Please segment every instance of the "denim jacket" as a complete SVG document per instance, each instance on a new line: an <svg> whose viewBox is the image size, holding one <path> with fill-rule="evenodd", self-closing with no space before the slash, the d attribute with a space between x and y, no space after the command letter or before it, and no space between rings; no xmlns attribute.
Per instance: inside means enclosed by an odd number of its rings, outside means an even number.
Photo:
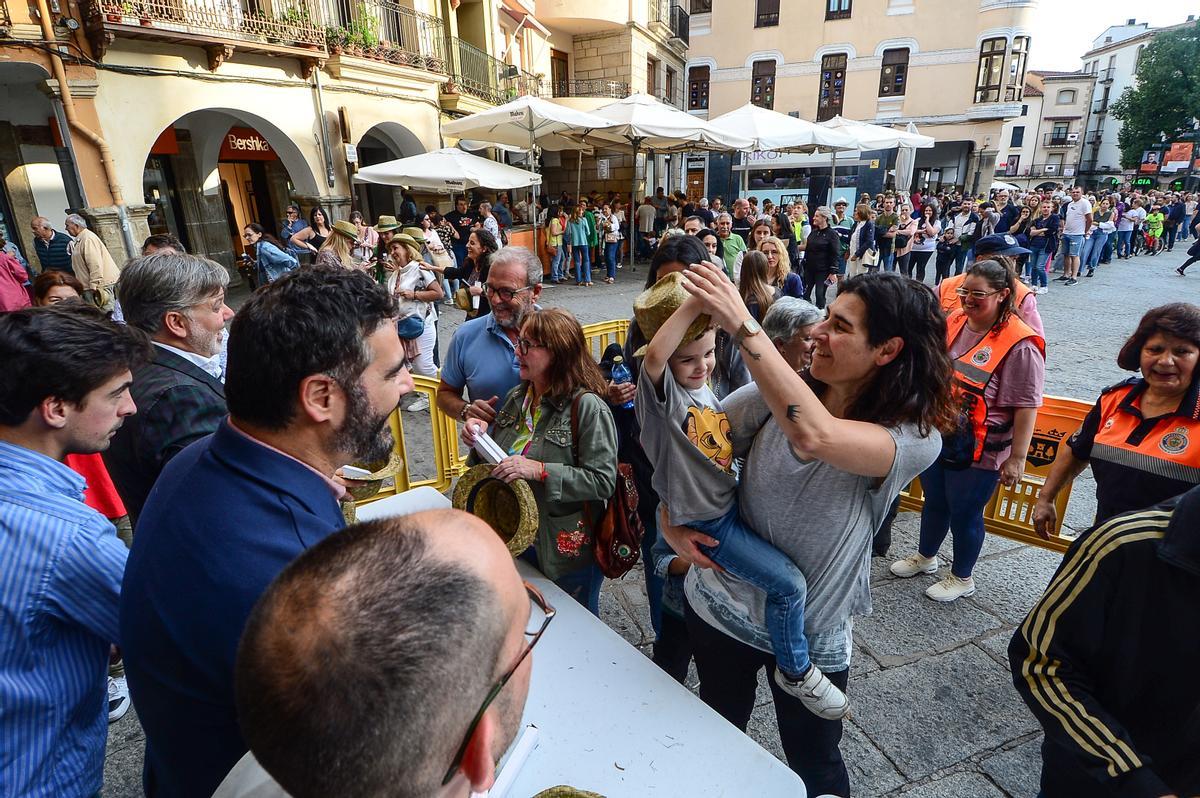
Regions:
<svg viewBox="0 0 1200 798"><path fill-rule="evenodd" d="M530 481L539 511L539 526L536 546L539 563L548 578L555 579L594 563L592 530L584 522L583 503L588 502L591 517L597 520L616 487L617 435L611 411L603 398L581 389L575 394L583 394L578 407L579 451L581 464L575 464L572 448L571 411L573 396L560 399L542 398L541 414L526 453L527 457L545 463L546 482ZM491 434L498 445L507 452L516 439L522 422L522 408L528 383L521 383L508 393L499 410ZM470 462L477 463L479 458L473 453Z"/></svg>
<svg viewBox="0 0 1200 798"><path fill-rule="evenodd" d="M299 264L297 258L290 254L284 252L268 241L260 240L256 247L256 258L261 284L272 282L285 274L297 268Z"/></svg>

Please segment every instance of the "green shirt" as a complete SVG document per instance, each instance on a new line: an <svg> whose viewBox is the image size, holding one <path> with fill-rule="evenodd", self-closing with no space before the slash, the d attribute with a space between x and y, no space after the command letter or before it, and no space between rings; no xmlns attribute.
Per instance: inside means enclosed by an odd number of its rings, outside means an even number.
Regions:
<svg viewBox="0 0 1200 798"><path fill-rule="evenodd" d="M732 278L734 266L738 253L746 251L747 247L743 239L739 234L731 232L728 238L722 240L723 250L723 256L727 274Z"/></svg>
<svg viewBox="0 0 1200 798"><path fill-rule="evenodd" d="M1147 215L1146 220L1147 231L1154 237L1161 237L1164 226L1164 214L1160 212L1156 213L1151 213Z"/></svg>
<svg viewBox="0 0 1200 798"><path fill-rule="evenodd" d="M543 462L547 476L545 482L529 481L539 510L539 526L536 546L540 568L552 580L594 563L593 534L584 521L583 507L587 501L591 519L598 520L604 508L603 504L614 493L617 476L617 434L611 411L606 401L594 393L584 392L578 406L579 452L581 466L575 463L572 444L571 417L572 396L557 401L544 396L536 413L524 407L528 383L520 383L507 394L498 411L491 436L502 449L512 452L519 438L527 458ZM482 462L473 451L468 462L472 465ZM529 433L526 425L532 415L533 431Z"/></svg>

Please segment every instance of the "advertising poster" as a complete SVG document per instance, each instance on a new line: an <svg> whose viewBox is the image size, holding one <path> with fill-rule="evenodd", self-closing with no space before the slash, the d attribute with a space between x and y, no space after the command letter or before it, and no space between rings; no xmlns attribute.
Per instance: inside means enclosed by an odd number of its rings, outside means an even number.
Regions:
<svg viewBox="0 0 1200 798"><path fill-rule="evenodd" d="M1165 155L1161 168L1162 173L1171 173L1187 170L1192 159L1193 142L1173 142Z"/></svg>
<svg viewBox="0 0 1200 798"><path fill-rule="evenodd" d="M1158 172L1160 164L1160 152L1153 150L1144 151L1138 172L1142 174L1154 174Z"/></svg>

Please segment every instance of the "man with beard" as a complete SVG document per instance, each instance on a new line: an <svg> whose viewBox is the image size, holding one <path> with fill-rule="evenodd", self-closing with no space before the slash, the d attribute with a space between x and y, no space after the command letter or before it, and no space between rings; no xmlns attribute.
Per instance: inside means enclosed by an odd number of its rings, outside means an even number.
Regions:
<svg viewBox="0 0 1200 798"><path fill-rule="evenodd" d="M195 442L168 463L143 508L125 574L120 607L120 633L129 685L146 737L144 785L147 796L209 796L246 749L236 720L234 670L238 640L255 601L294 557L345 526L340 505L346 490L333 477L343 463L385 460L394 446L387 418L412 386L395 326L396 303L386 290L361 271L299 270L259 289L241 309L232 323L225 393L230 414L212 435Z"/></svg>
<svg viewBox="0 0 1200 798"><path fill-rule="evenodd" d="M523 247L504 247L493 254L485 288L491 309L490 313L467 322L455 331L441 371L436 403L442 412L461 421L474 417L491 424L495 417L497 404L520 380L516 349L520 326L529 312L534 309L541 292L542 265L535 254ZM462 398L465 387L468 398Z"/></svg>
<svg viewBox="0 0 1200 798"><path fill-rule="evenodd" d="M135 526L144 504L163 467L189 444L214 432L227 412L220 358L226 323L234 313L224 302L229 273L219 263L197 256L173 253L147 256L131 260L122 271L117 292L126 323L147 332L154 345L153 359L135 371L131 394L140 412L118 431L103 459Z"/></svg>
<svg viewBox="0 0 1200 798"><path fill-rule="evenodd" d="M0 794L16 796L95 795L101 789L108 722L105 684L111 643L118 640L117 618L119 594L127 553L111 522L84 503L85 479L63 463L67 455L90 455L105 449L117 428L137 410L130 396L131 373L150 353L142 333L107 320L100 310L65 301L55 305L0 314L0 360L6 367L0 382L0 596L0 638L5 642L0 664L0 740L4 740L0 766Z"/></svg>

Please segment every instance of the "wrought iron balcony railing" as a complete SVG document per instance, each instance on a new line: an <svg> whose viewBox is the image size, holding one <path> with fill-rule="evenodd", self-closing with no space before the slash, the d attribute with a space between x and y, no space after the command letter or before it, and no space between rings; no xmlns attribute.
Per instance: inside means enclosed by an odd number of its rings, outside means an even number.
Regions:
<svg viewBox="0 0 1200 798"><path fill-rule="evenodd" d="M553 97L595 97L621 99L630 96L630 84L623 82L598 79L592 80L578 80L556 81L548 86Z"/></svg>
<svg viewBox="0 0 1200 798"><path fill-rule="evenodd" d="M517 97L529 94L537 95L541 93L541 80L536 77L489 55L480 49L460 39L449 38L448 72L451 82L443 89L449 93L461 92L494 104L501 104Z"/></svg>
<svg viewBox="0 0 1200 798"><path fill-rule="evenodd" d="M690 43L690 16L681 5L672 5L670 9L670 18L671 38L679 40L686 46Z"/></svg>
<svg viewBox="0 0 1200 798"><path fill-rule="evenodd" d="M1043 136L1043 145L1048 148L1066 148L1078 146L1079 140L1079 133L1060 133L1048 132Z"/></svg>
<svg viewBox="0 0 1200 798"><path fill-rule="evenodd" d="M439 18L400 5L394 0L321 0L323 16L327 23L326 43L331 54L350 54L446 74L446 38L444 25Z"/></svg>
<svg viewBox="0 0 1200 798"><path fill-rule="evenodd" d="M205 39L260 44L292 45L312 49L324 49L325 33L319 10L308 0L299 0L272 13L263 12L256 2L232 0L94 0L86 9L89 25L102 27L123 26L130 29L143 27L147 36L158 32L169 38L181 35Z"/></svg>

